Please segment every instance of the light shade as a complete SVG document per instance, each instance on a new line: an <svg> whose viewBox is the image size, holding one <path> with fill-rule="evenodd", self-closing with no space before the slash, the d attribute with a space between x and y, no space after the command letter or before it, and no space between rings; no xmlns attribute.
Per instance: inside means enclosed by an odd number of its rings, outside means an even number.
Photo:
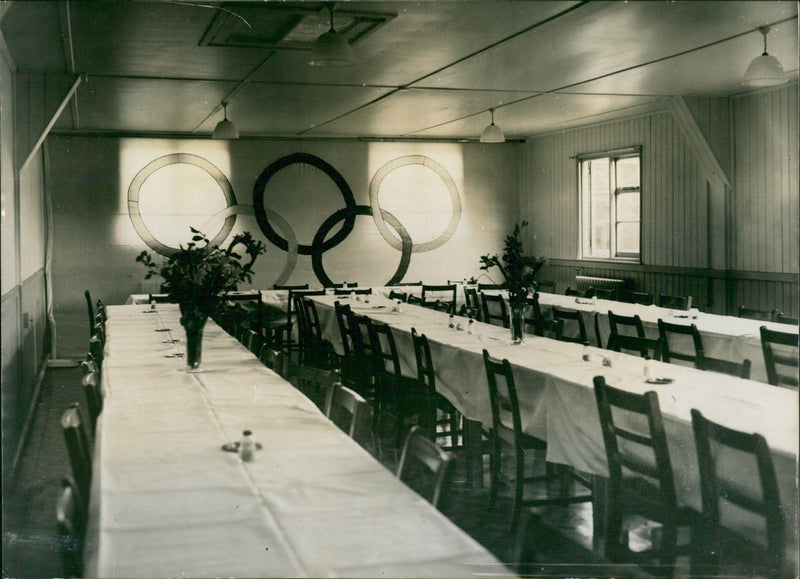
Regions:
<svg viewBox="0 0 800 579"><path fill-rule="evenodd" d="M224 119L218 122L212 133L212 139L229 140L234 140L239 139L239 135L238 131L233 123L227 119L227 103L222 103L224 111Z"/></svg>
<svg viewBox="0 0 800 579"><path fill-rule="evenodd" d="M770 86L784 83L786 81L784 71L779 61L774 56L770 55L765 52L753 60L748 67L745 74L745 84L749 86L759 87Z"/></svg>
<svg viewBox="0 0 800 579"><path fill-rule="evenodd" d="M762 55L755 58L748 67L745 73L744 84L749 86L760 87L771 86L784 83L786 80L784 71L779 61L773 56L767 54L767 36L770 30L769 26L765 26L758 29L764 36L764 47Z"/></svg>
<svg viewBox="0 0 800 579"><path fill-rule="evenodd" d="M308 62L311 66L334 67L350 66L355 64L355 58L351 46L343 36L332 29L327 32L322 34L315 42L310 55Z"/></svg>
<svg viewBox="0 0 800 579"><path fill-rule="evenodd" d="M491 117L491 123L485 127L480 137L480 143L501 143L505 142L505 137L500 127L494 123L493 116L494 109L490 109Z"/></svg>

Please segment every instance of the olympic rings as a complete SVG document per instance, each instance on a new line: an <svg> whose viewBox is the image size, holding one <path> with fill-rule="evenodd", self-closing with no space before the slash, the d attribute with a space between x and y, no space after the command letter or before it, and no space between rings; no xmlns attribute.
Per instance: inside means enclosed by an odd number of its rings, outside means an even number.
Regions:
<svg viewBox="0 0 800 579"><path fill-rule="evenodd" d="M329 176L337 186L341 192L345 202L344 214L345 220L341 229L330 239L318 245L314 242L311 246L300 244L297 251L304 255L315 255L333 248L344 240L354 227L356 214L356 203L351 189L341 174L331 165L320 158L310 154L297 152L283 157L270 164L258 177L253 187L253 204L257 221L262 231L269 240L280 249L286 251L288 247L287 241L275 232L270 223L264 207L265 186L275 173L291 164L302 163L309 164L317 168Z"/></svg>
<svg viewBox="0 0 800 579"><path fill-rule="evenodd" d="M128 191L128 209L130 218L134 228L141 238L151 249L164 256L169 256L176 252L178 248L173 248L162 243L156 239L145 223L141 215L139 205L139 198L140 190L145 181L156 171L171 164L187 164L195 166L205 171L214 179L221 189L226 201L227 207L235 206L237 202L233 189L227 178L217 167L207 160L196 155L185 153L173 153L155 159L138 172L130 184ZM211 245L219 245L227 238L234 226L236 215L232 214L226 218L221 230L211 241Z"/></svg>
<svg viewBox="0 0 800 579"><path fill-rule="evenodd" d="M382 219L388 222L397 232L400 236L402 241L402 253L400 262L394 274L385 285L390 286L399 283L407 272L411 257L412 247L412 241L407 231L397 219L389 211L382 210ZM336 211L324 221L315 235L313 242L314 247L319 247L324 243L325 237L335 224L350 214L349 210L344 208ZM322 252L316 252L312 254L313 269L315 274L324 287L329 287L334 284L325 271L322 262ZM352 214L367 216L372 215L373 211L370 206L356 205Z"/></svg>
<svg viewBox="0 0 800 579"><path fill-rule="evenodd" d="M383 212L380 207L379 194L381 184L387 175L400 167L417 164L427 167L436 173L442 180L450 193L453 213L446 229L437 239L412 246L412 252L427 252L442 246L451 238L458 226L462 211L461 201L456 184L446 169L435 161L423 155L407 155L395 159L387 163L378 170L371 181L369 193L373 219L382 236L393 248L400 250L403 242L392 235L382 218Z"/></svg>
<svg viewBox="0 0 800 579"><path fill-rule="evenodd" d="M298 247L296 237L293 230L283 217L276 213L267 209L266 211L268 216L288 238L288 248L285 267L282 272L273 283L279 285L286 284L297 265ZM212 223L222 218L226 218L230 215L254 215L254 210L252 206L244 205L235 205L227 208L210 217L199 229L204 232L209 228Z"/></svg>

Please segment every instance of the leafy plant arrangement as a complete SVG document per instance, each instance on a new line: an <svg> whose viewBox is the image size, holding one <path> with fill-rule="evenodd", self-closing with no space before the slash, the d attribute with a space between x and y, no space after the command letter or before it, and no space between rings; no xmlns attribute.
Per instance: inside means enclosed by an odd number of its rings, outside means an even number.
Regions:
<svg viewBox="0 0 800 579"><path fill-rule="evenodd" d="M183 316L194 315L208 317L218 313L223 308L225 294L235 290L240 283L251 281L255 259L266 251L263 243L254 239L250 231L235 235L228 248L224 250L217 245L212 246L208 238L198 230L190 228L193 236L190 242L168 257L166 261L160 264L155 262L149 252L143 250L135 260L142 263L148 270L145 280L160 275L164 280L163 290L176 302L180 305ZM239 246L244 246L243 255L234 250ZM249 262L242 263L245 255L249 257Z"/></svg>
<svg viewBox="0 0 800 579"><path fill-rule="evenodd" d="M525 305L528 294L535 288L535 276L544 264L545 260L540 258L524 256L522 242L520 238L521 230L529 224L526 220L515 224L513 232L505 238L504 252L502 256L488 254L481 256L481 270L487 271L494 267L498 268L505 278L503 287L508 291L510 305L521 307Z"/></svg>

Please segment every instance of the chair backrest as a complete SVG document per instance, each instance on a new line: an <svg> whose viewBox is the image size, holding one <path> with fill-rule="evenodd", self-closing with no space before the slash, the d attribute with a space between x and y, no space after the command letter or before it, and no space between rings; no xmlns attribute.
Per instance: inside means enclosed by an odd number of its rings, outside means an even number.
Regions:
<svg viewBox="0 0 800 579"><path fill-rule="evenodd" d="M611 335L617 334L630 333L619 331L623 328L633 328L636 336L645 337L644 327L639 316L638 315L630 316L626 316L615 314L609 310L608 315L609 326Z"/></svg>
<svg viewBox="0 0 800 579"><path fill-rule="evenodd" d="M372 295L372 287L363 288L359 288L352 286L347 287L340 287L334 288L334 295L348 295L352 294L357 295Z"/></svg>
<svg viewBox="0 0 800 579"><path fill-rule="evenodd" d="M737 317L755 320L771 322L772 321L777 321L777 317L780 312L778 310L774 309L770 311L751 308L742 305L738 307Z"/></svg>
<svg viewBox="0 0 800 579"><path fill-rule="evenodd" d="M407 479L406 475L412 462L415 462L425 467L432 477L432 492L429 500L433 506L438 506L441 497L446 491L446 487L449 480L449 471L451 470L452 460L449 454L423 435L419 426L414 426L410 430L404 444L398 465L397 476L400 480Z"/></svg>
<svg viewBox="0 0 800 579"><path fill-rule="evenodd" d="M280 376L285 377L287 373L285 353L274 348L269 344L266 343L262 345L259 355L259 360L267 367L275 372Z"/></svg>
<svg viewBox="0 0 800 579"><path fill-rule="evenodd" d="M796 317L788 316L782 313L783 312L778 312L776 320L777 323L789 324L795 326L800 325L800 318Z"/></svg>
<svg viewBox="0 0 800 579"><path fill-rule="evenodd" d="M554 294L556 293L557 283L553 280L539 280L536 285L537 292L542 292Z"/></svg>
<svg viewBox="0 0 800 579"><path fill-rule="evenodd" d="M626 353L636 353L645 359L662 360L663 342L661 338L653 339L643 337L620 334L612 334L609 338L607 345L607 349L614 351Z"/></svg>
<svg viewBox="0 0 800 579"><path fill-rule="evenodd" d="M426 335L422 334L418 334L416 329L412 327L412 340L415 354L418 382L422 388L425 394L427 404L429 409L435 409L434 397L436 390L435 368L434 368L430 346ZM436 422L434 418L428 426L428 437L434 440L436 431Z"/></svg>
<svg viewBox="0 0 800 579"><path fill-rule="evenodd" d="M664 426L657 395L654 391L638 394L618 389L607 385L603 376L595 376L594 388L609 470L609 481L612 493L621 485L623 478L639 478L649 482L657 488L661 505L677 508L677 498Z"/></svg>
<svg viewBox="0 0 800 579"><path fill-rule="evenodd" d="M309 289L309 285L307 282L306 284L292 285L288 285L274 284L273 287L274 290L305 290Z"/></svg>
<svg viewBox="0 0 800 579"><path fill-rule="evenodd" d="M597 297L598 299L602 299L616 301L619 299L619 293L617 288L597 288L591 287L587 289L586 296L589 297Z"/></svg>
<svg viewBox="0 0 800 579"><path fill-rule="evenodd" d="M704 356L698 363L698 369L727 374L749 380L751 371L751 360L745 358L742 362L738 362Z"/></svg>
<svg viewBox="0 0 800 579"><path fill-rule="evenodd" d="M522 432L521 419L513 372L508 359L499 360L491 358L488 351L484 348L483 355L490 395L490 403L492 414L492 428L499 433L503 431L513 433L515 440Z"/></svg>
<svg viewBox="0 0 800 579"><path fill-rule="evenodd" d="M376 361L370 331L371 321L369 317L361 315L349 310L347 313L347 325L350 333L352 350L354 357L357 361L362 379L371 380L376 369Z"/></svg>
<svg viewBox="0 0 800 579"><path fill-rule="evenodd" d="M413 294L409 294L407 301L408 304L421 306L423 305L423 301L421 296L417 296Z"/></svg>
<svg viewBox="0 0 800 579"><path fill-rule="evenodd" d="M480 293L483 317L483 321L490 324L499 325L506 328L510 327L510 320L507 307L503 296L499 294L492 294Z"/></svg>
<svg viewBox="0 0 800 579"><path fill-rule="evenodd" d="M767 372L768 382L773 385L784 385L798 387L799 382L798 373L798 334L773 330L761 325L760 330L762 348Z"/></svg>
<svg viewBox="0 0 800 579"><path fill-rule="evenodd" d="M87 436L84 427L79 404L75 402L68 406L61 417L60 422L72 471L72 475L81 497L88 502L92 474L91 451ZM88 504L81 505L84 512L88 512Z"/></svg>
<svg viewBox="0 0 800 579"><path fill-rule="evenodd" d="M564 319L551 319L544 316L525 318L524 323L526 331L535 335L561 341L565 341L563 335Z"/></svg>
<svg viewBox="0 0 800 579"><path fill-rule="evenodd" d="M553 307L552 310L553 320L564 320L564 328L568 327L567 321L574 322L568 326L577 327L577 335L573 332L568 332L573 335L566 336L562 334L560 338L563 341L582 343L588 345L588 339L584 321L580 312L575 310L570 310Z"/></svg>
<svg viewBox="0 0 800 579"><path fill-rule="evenodd" d="M394 284L394 285L398 287L405 286L421 286L423 285L422 281L418 281L416 282L401 282Z"/></svg>
<svg viewBox="0 0 800 579"><path fill-rule="evenodd" d="M391 300L399 300L403 302L407 301L408 297L408 292L403 292L395 290L390 290L388 298Z"/></svg>
<svg viewBox="0 0 800 579"><path fill-rule="evenodd" d="M572 287L568 287L565 289L565 293L564 295L568 296L583 297L584 293L582 291L575 289L570 288Z"/></svg>
<svg viewBox="0 0 800 579"><path fill-rule="evenodd" d="M341 339L344 360L348 360L351 359L353 355L353 347L352 338L349 326L349 313L351 310L350 304L343 304L337 300L334 303L334 308Z"/></svg>
<svg viewBox="0 0 800 579"><path fill-rule="evenodd" d="M630 296L632 303L648 306L654 304L654 298L652 293L642 292L637 292L633 291L635 292L630 292Z"/></svg>
<svg viewBox="0 0 800 579"><path fill-rule="evenodd" d="M390 376L397 378L402 376L398 352L392 331L389 325L382 323L371 321L368 325L369 339L377 370L384 372Z"/></svg>
<svg viewBox="0 0 800 579"><path fill-rule="evenodd" d="M456 313L457 284L432 285L422 284L422 301L423 305L434 304L432 303L439 302L447 304L449 313L454 314Z"/></svg>
<svg viewBox="0 0 800 579"><path fill-rule="evenodd" d="M766 545L762 557L764 566L773 573L782 571L785 527L781 507L778 483L770 451L763 435L746 433L728 428L705 418L699 410L692 408L691 413L700 472L703 522L708 525L707 532L715 539L724 519L722 513L728 503L764 518ZM742 473L758 473L758 482L742 480ZM746 455L750 455L749 460L755 463L756 468L743 467ZM736 473L725 473L726 467Z"/></svg>
<svg viewBox="0 0 800 579"><path fill-rule="evenodd" d="M352 438L357 440L364 434L368 407L367 401L358 393L337 382L328 389L324 407L325 415L346 432Z"/></svg>
<svg viewBox="0 0 800 579"><path fill-rule="evenodd" d="M666 308L684 310L688 310L691 308L692 300L692 296L672 296L664 294L659 294L658 305L659 307Z"/></svg>
<svg viewBox="0 0 800 579"><path fill-rule="evenodd" d="M96 422L102 410L103 400L101 393L97 373L89 371L82 377L82 384L87 403L87 408L89 415L89 422L93 436L96 431Z"/></svg>
<svg viewBox="0 0 800 579"><path fill-rule="evenodd" d="M168 294L148 294L148 303L176 303L172 297Z"/></svg>
<svg viewBox="0 0 800 579"><path fill-rule="evenodd" d="M704 356L704 349L701 336L695 324L687 325L666 322L662 319L658 320L659 335L663 343L662 361L671 362L674 360L681 360L693 363L695 367L699 367L700 361ZM689 352L686 336L691 337L691 346L695 352Z"/></svg>
<svg viewBox="0 0 800 579"><path fill-rule="evenodd" d="M88 289L84 291L84 294L87 306L89 322L89 332L91 337L94 330L95 319L95 315L91 296Z"/></svg>
<svg viewBox="0 0 800 579"><path fill-rule="evenodd" d="M87 500L81 495L75 482L72 477L67 476L62 479L60 491L56 503L56 522L60 537L60 554L65 577L83 577L83 550L88 514L83 505L87 505Z"/></svg>
<svg viewBox="0 0 800 579"><path fill-rule="evenodd" d="M478 283L477 287L477 291L480 293L486 290L499 290L503 289L503 284L485 283Z"/></svg>
<svg viewBox="0 0 800 579"><path fill-rule="evenodd" d="M475 319L482 320L482 306L480 302L476 288L472 287L464 286L465 302L465 314Z"/></svg>

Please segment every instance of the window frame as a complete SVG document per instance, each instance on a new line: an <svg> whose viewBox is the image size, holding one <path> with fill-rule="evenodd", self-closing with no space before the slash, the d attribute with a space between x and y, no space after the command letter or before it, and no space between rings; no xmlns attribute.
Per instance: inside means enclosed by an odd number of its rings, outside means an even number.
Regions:
<svg viewBox="0 0 800 579"><path fill-rule="evenodd" d="M642 233L642 146L574 156L577 162L579 221L578 259L584 260L641 263ZM600 160L608 158L609 174L608 198L609 202L608 231L608 256L596 256L591 243L593 221L585 222L593 217L593 205L585 193L584 167L587 162ZM620 160L637 157L639 161L639 187L617 187L617 164ZM618 226L625 223L638 223L639 253L617 251ZM620 196L634 193L639 195L639 219L617 219L617 204ZM589 175L587 180L591 185L591 167L588 166Z"/></svg>

